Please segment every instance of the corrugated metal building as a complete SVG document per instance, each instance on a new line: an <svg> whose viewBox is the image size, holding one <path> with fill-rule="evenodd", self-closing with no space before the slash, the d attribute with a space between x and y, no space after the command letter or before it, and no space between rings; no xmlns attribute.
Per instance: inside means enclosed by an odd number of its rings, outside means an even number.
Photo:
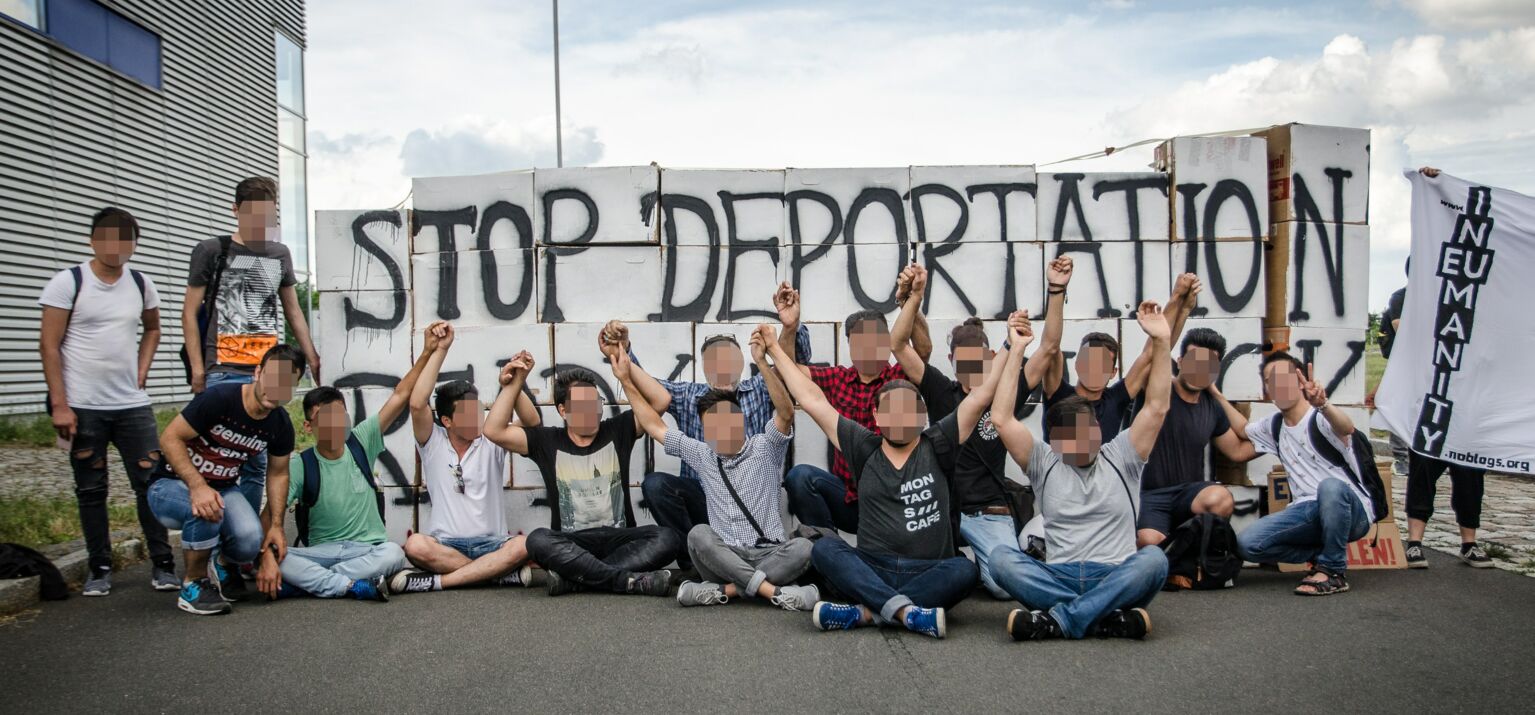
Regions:
<svg viewBox="0 0 1535 715"><path fill-rule="evenodd" d="M38 354L41 288L55 272L89 258L89 218L103 206L116 205L135 214L143 233L132 266L152 277L161 289L163 337L149 387L157 403L189 399L177 353L182 342L180 316L188 259L195 242L235 230L231 199L236 182L250 175L280 178L283 238L292 251L301 282L305 278L309 253L304 146L303 55L305 24L304 0L0 0L0 413L39 412L46 390Z"/></svg>

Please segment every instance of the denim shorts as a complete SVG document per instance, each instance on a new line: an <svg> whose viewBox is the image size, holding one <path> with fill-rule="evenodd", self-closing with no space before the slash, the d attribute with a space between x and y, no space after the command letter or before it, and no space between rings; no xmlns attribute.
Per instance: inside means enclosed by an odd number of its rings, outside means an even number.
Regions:
<svg viewBox="0 0 1535 715"><path fill-rule="evenodd" d="M493 552L497 550L512 538L506 535L498 536L489 536L458 538L438 538L439 543L455 550L472 560Z"/></svg>

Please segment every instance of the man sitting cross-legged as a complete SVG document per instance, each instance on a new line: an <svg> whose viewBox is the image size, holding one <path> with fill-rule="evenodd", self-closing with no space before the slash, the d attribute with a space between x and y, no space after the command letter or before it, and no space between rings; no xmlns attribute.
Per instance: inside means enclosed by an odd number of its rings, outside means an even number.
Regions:
<svg viewBox="0 0 1535 715"><path fill-rule="evenodd" d="M670 454L681 458L698 476L707 501L708 522L693 526L687 535L687 548L702 580L682 582L676 598L684 606L724 604L732 597L762 597L788 611L807 610L820 598L816 586L789 586L809 567L812 542L803 538L787 539L780 513L780 491L785 453L792 437L794 405L779 377L766 361L766 346L777 340L772 326L762 325L753 333L749 347L774 407L774 418L762 432L748 437L743 408L734 391L713 389L695 402L705 442L668 428L657 412L644 400L631 401L640 426ZM620 352L613 368L628 394L638 394L632 375L642 370Z"/></svg>
<svg viewBox="0 0 1535 715"><path fill-rule="evenodd" d="M474 384L460 380L445 383L435 390L435 421L431 406L432 388L455 337L453 326L440 322L429 327L424 350L430 356L410 396L411 419L424 481L433 507L424 532L412 534L405 543L405 554L418 569L402 570L389 581L393 593L433 591L492 581L504 585L527 585L530 575L526 537L509 535L503 507L504 482L509 474L508 452L490 439L483 422L483 410ZM523 395L518 402L519 419L538 425L540 418L530 399Z"/></svg>
<svg viewBox="0 0 1535 715"><path fill-rule="evenodd" d="M564 427L511 425L512 401L520 399L522 385L533 367L531 356L524 353L503 367L501 390L487 418L486 435L497 444L536 462L551 506L550 527L536 529L526 537L530 556L548 572L547 591L550 596L588 589L640 595L666 596L669 589L671 573L663 569L683 547L683 539L674 530L659 526L636 526L628 485L630 453L639 436L633 410L603 420L598 376L583 368L566 368L555 376L554 399ZM630 401L646 401L653 411L666 410L669 394L642 371L634 371ZM599 339L601 348L619 377L628 345Z"/></svg>
<svg viewBox="0 0 1535 715"><path fill-rule="evenodd" d="M281 563L282 586L278 597L305 594L329 598L348 596L362 600L387 601L387 578L410 566L402 548L387 538L379 500L371 475L378 457L385 450L384 432L405 410L418 377L438 345L442 322L426 328L426 347L378 412L351 428L340 389L326 385L309 391L303 398L304 428L314 434L317 443L290 462L288 505L299 505L302 546L290 547ZM306 483L312 476L318 488L312 506L304 506Z"/></svg>
<svg viewBox="0 0 1535 715"><path fill-rule="evenodd" d="M829 584L858 601L855 605L821 601L814 606L813 621L822 630L849 629L873 623L901 625L914 632L942 638L946 630L945 609L952 608L974 588L978 573L974 563L956 551L957 503L952 494L949 477L958 448L969 438L990 400L997 378L994 374L964 398L953 414L928 427L926 408L916 387L904 379L889 380L874 396L874 418L879 434L838 413L809 375L788 366L779 372L795 397L846 459L859 497L857 549L835 534L821 537L812 548L812 562ZM781 345L769 348L776 365L792 365ZM1027 321L1020 312L1013 319Z"/></svg>
<svg viewBox="0 0 1535 715"><path fill-rule="evenodd" d="M1149 301L1141 304L1136 317L1151 340L1152 367L1146 387L1146 403L1128 429L1104 446L1093 407L1083 397L1066 398L1049 408L1044 419L1051 427L1051 442L1037 443L1025 425L1013 417L1017 375L1023 363L1023 336L1011 327L1011 347L992 408L993 420L1012 458L1022 466L1033 487L1037 505L1044 517L1047 563L1009 549L996 549L989 560L994 580L1028 608L1011 612L1006 628L1014 639L1083 638L1089 635L1143 638L1152 626L1145 608L1167 578L1168 562L1161 548L1149 545L1137 551L1135 530L1141 473L1168 410L1171 370L1167 345L1170 329L1159 306Z"/></svg>

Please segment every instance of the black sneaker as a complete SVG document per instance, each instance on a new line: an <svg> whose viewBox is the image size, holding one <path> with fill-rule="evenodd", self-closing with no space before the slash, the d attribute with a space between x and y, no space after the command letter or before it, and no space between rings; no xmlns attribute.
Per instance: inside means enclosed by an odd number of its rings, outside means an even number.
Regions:
<svg viewBox="0 0 1535 715"><path fill-rule="evenodd" d="M1408 542L1404 550L1406 564L1408 568L1419 569L1428 568L1425 551L1421 544L1416 542Z"/></svg>
<svg viewBox="0 0 1535 715"><path fill-rule="evenodd" d="M1059 625L1052 617L1043 611L1015 609L1009 615L1007 622L1007 630L1013 639L1019 641L1054 639L1063 638L1064 634Z"/></svg>
<svg viewBox="0 0 1535 715"><path fill-rule="evenodd" d="M1493 567L1493 560L1479 544L1475 542L1463 544L1460 553L1460 559L1469 566L1476 568L1489 568Z"/></svg>
<svg viewBox="0 0 1535 715"><path fill-rule="evenodd" d="M217 590L223 599L228 602L237 602L242 600L250 593L238 569L226 567L215 560L209 560L208 578L217 584Z"/></svg>
<svg viewBox="0 0 1535 715"><path fill-rule="evenodd" d="M556 571L548 570L546 577L546 593L550 596L558 596L570 593L584 591L584 586L569 579L561 577Z"/></svg>
<svg viewBox="0 0 1535 715"><path fill-rule="evenodd" d="M390 593L394 594L428 592L437 588L437 579L436 574L417 569L406 569L398 572L389 579L387 586Z"/></svg>
<svg viewBox="0 0 1535 715"><path fill-rule="evenodd" d="M1141 608L1135 608L1127 610L1115 610L1106 615L1098 622L1095 634L1097 638L1120 638L1143 639L1151 632L1151 620L1147 611Z"/></svg>
<svg viewBox="0 0 1535 715"><path fill-rule="evenodd" d="M629 585L629 593L633 594L666 597L669 593L671 572L663 569L658 571L635 573Z"/></svg>
<svg viewBox="0 0 1535 715"><path fill-rule="evenodd" d="M184 584L178 596L177 607L181 610L197 615L220 615L229 613L232 609L229 603L219 593L217 588L210 579L203 578Z"/></svg>

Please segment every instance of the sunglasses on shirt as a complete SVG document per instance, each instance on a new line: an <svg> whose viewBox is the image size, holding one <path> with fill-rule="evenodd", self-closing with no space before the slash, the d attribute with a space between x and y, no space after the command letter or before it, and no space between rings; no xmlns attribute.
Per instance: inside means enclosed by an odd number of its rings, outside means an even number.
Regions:
<svg viewBox="0 0 1535 715"><path fill-rule="evenodd" d="M463 494L465 493L465 483L463 477L463 470L461 464L456 464L452 466L453 474L456 484L456 489L458 493Z"/></svg>

